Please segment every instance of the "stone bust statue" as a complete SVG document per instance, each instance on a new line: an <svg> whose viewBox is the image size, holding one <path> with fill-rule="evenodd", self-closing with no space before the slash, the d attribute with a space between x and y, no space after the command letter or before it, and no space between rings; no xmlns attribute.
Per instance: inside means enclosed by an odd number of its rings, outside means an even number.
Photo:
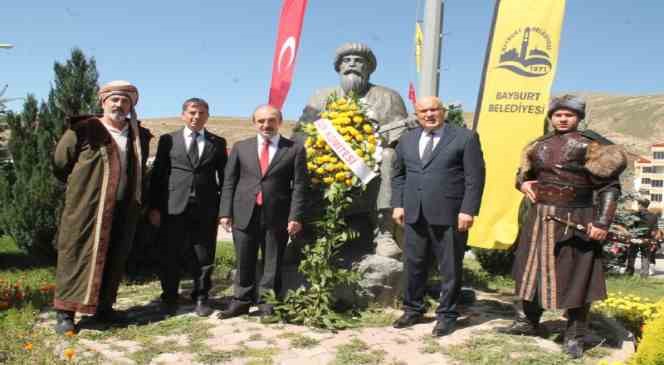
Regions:
<svg viewBox="0 0 664 365"><path fill-rule="evenodd" d="M384 149L381 166L380 177L373 180L369 185L363 196L355 205L349 215L349 219L361 219L372 222L375 230L371 239L376 243L376 254L389 257L397 257L401 252L394 238L395 227L391 217L390 201L391 187L391 168L394 157L394 146L402 134L417 121L409 119L403 99L397 92L389 88L373 84L369 81L372 73L376 70L377 62L374 53L367 45L360 43L345 43L335 50L334 69L339 75L339 86L318 89L311 96L295 128L294 139L302 141L304 136L299 130L303 124L318 120L330 95L335 94L341 96L354 93L367 108L367 114L379 131Z"/></svg>

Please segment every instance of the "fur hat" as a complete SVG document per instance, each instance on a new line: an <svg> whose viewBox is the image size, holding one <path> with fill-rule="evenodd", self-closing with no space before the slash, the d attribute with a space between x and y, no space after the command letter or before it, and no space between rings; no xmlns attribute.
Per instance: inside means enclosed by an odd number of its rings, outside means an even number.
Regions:
<svg viewBox="0 0 664 365"><path fill-rule="evenodd" d="M368 64L369 68L368 69L370 75L376 70L377 64L376 57L370 48L365 44L353 42L342 44L336 51L335 54L334 68L336 72L339 72L341 62L344 57L348 55L358 55L362 56L367 59Z"/></svg>
<svg viewBox="0 0 664 365"><path fill-rule="evenodd" d="M112 81L102 86L98 92L99 102L103 103L105 99L113 95L122 95L128 97L131 101L134 107L137 103L139 98L139 94L137 88L133 85L127 81L121 80L115 80L117 81Z"/></svg>
<svg viewBox="0 0 664 365"><path fill-rule="evenodd" d="M549 119L554 112L560 109L568 109L573 111L578 114L579 120L583 120L585 118L585 114L586 104L585 100L580 97L572 95L564 95L551 98L547 115Z"/></svg>

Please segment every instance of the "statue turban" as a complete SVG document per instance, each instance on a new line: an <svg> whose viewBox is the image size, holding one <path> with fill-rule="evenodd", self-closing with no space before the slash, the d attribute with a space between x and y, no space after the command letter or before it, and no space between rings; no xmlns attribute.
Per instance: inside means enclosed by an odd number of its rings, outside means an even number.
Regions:
<svg viewBox="0 0 664 365"><path fill-rule="evenodd" d="M346 43L342 45L336 50L335 55L334 67L336 72L339 72L341 62L344 57L348 55L359 55L363 57L367 60L368 64L368 68L369 74L373 73L377 67L377 63L376 58L374 54L370 48L366 45L361 43L356 43L352 42L350 43Z"/></svg>
<svg viewBox="0 0 664 365"><path fill-rule="evenodd" d="M127 81L121 80L115 80L117 81L112 81L106 84L101 87L98 93L100 103L103 103L104 100L113 95L120 95L128 97L131 101L134 107L137 103L139 98L139 94L137 88L133 85Z"/></svg>
<svg viewBox="0 0 664 365"><path fill-rule="evenodd" d="M549 119L554 112L560 109L568 109L573 111L578 114L579 120L585 119L586 102L580 97L572 95L561 95L563 96L553 97L549 104L549 109L547 115Z"/></svg>

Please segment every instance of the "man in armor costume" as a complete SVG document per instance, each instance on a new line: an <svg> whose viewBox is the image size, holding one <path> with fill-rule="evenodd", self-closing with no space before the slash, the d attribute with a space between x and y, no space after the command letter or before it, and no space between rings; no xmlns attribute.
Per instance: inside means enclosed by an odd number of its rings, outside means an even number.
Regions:
<svg viewBox="0 0 664 365"><path fill-rule="evenodd" d="M601 259L602 250L600 243L607 235L609 226L613 220L620 192L619 175L626 167L626 157L621 147L615 145L600 135L589 130L579 131L578 124L585 116L585 101L576 96L565 95L551 100L547 114L553 131L527 145L523 153L521 165L517 174L516 187L533 203L521 228L515 253L515 259L512 272L516 283L516 293L522 301L523 310L511 326L499 330L504 333L535 335L540 331L539 322L544 309L561 309L567 311L567 322L563 348L572 358L581 358L583 351L583 340L587 327L589 309L592 301L606 299L606 284ZM587 234L564 226L552 220L545 220L547 215L560 217L586 227Z"/></svg>

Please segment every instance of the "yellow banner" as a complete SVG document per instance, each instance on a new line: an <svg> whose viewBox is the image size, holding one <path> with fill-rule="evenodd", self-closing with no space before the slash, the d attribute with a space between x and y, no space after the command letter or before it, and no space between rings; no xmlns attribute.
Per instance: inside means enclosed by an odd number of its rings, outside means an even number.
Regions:
<svg viewBox="0 0 664 365"><path fill-rule="evenodd" d="M480 135L486 163L486 182L480 214L470 232L469 244L475 247L505 249L512 245L518 232L517 216L522 194L515 189L514 185L521 152L525 145L542 134L551 85L555 74L566 0L497 0L496 7L474 122L474 127Z"/></svg>
<svg viewBox="0 0 664 365"><path fill-rule="evenodd" d="M414 37L415 44L415 56L416 70L419 75L421 68L421 58L423 42L423 33L419 22L415 22L415 39Z"/></svg>

